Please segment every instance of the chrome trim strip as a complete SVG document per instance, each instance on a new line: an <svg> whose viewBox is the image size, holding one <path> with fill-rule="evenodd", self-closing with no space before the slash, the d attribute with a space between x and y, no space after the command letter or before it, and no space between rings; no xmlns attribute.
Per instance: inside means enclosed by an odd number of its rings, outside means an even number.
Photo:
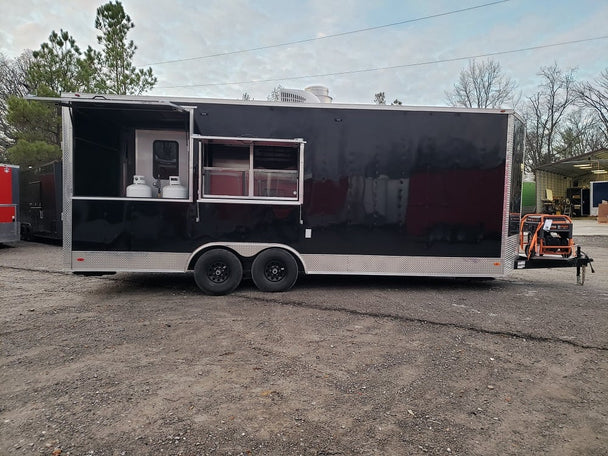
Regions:
<svg viewBox="0 0 608 456"><path fill-rule="evenodd" d="M246 143L265 142L277 143L302 144L307 143L301 138L288 139L274 138L250 137L217 136L212 136L196 134L193 134L192 137L203 141L206 140L231 141L242 142Z"/></svg>
<svg viewBox="0 0 608 456"><path fill-rule="evenodd" d="M299 201L290 199L267 198L254 197L246 199L241 198L223 197L205 197L196 201L199 203L208 203L241 204L285 205L290 205L297 206L303 204Z"/></svg>
<svg viewBox="0 0 608 456"><path fill-rule="evenodd" d="M160 198L152 197L148 198L142 197L103 197L75 196L71 198L74 200L105 201L135 201L158 202L178 202L189 203L193 202L191 198Z"/></svg>
<svg viewBox="0 0 608 456"><path fill-rule="evenodd" d="M188 170L188 176L189 182L188 191L189 201L194 201L195 198L194 193L194 168L195 170L194 161L195 152L194 149L194 141L193 137L194 131L194 114L197 107L188 106L183 108L188 111L189 118L188 123L189 126L187 148L188 146L188 157L189 161Z"/></svg>

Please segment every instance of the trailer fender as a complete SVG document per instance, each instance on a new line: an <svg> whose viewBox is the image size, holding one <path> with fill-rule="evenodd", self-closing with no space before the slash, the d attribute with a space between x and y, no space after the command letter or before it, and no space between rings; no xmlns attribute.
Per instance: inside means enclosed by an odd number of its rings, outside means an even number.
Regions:
<svg viewBox="0 0 608 456"><path fill-rule="evenodd" d="M201 246L194 251L190 256L187 269L192 271L198 257L206 251L213 248L224 248L233 252L242 258L251 259L264 250L275 248L283 249L290 252L301 266L303 271L307 273L307 267L305 262L299 252L287 245L276 243L209 243Z"/></svg>

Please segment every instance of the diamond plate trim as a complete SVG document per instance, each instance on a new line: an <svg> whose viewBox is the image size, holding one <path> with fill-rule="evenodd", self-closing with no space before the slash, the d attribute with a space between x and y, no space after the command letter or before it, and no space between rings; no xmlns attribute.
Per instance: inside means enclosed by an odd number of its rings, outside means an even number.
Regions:
<svg viewBox="0 0 608 456"><path fill-rule="evenodd" d="M509 229L511 185L513 154L514 142L513 144L514 124L514 117L512 114L508 116L506 153L505 162L504 198L503 199L503 216L502 239L502 257L507 258L511 256L512 250L509 250L510 246L508 235Z"/></svg>
<svg viewBox="0 0 608 456"><path fill-rule="evenodd" d="M301 256L308 274L351 274L374 275L425 276L468 277L472 276L499 277L505 274L504 260L497 258L428 257L401 257L374 255L312 255L306 254Z"/></svg>
<svg viewBox="0 0 608 456"><path fill-rule="evenodd" d="M376 255L330 255L324 254L314 255L298 255L307 274L352 274L375 275L468 277L472 276L497 277L504 275L506 269L512 269L512 265L499 259L485 258L418 257L399 257ZM140 272L186 272L191 255L187 253L137 252L111 252L77 251L71 253L72 271L117 271ZM254 254L269 246L280 247L277 245L249 246L239 245L239 253Z"/></svg>
<svg viewBox="0 0 608 456"><path fill-rule="evenodd" d="M62 218L63 222L63 263L65 268L70 269L72 266L71 258L72 248L72 213L71 198L73 194L73 181L72 168L73 146L73 133L72 120L69 107L62 107L63 128L62 135L63 161L62 169L63 177L63 188L62 192L63 206Z"/></svg>
<svg viewBox="0 0 608 456"><path fill-rule="evenodd" d="M144 252L107 252L85 251L75 251L71 253L72 271L116 271L139 272L186 272L189 257L189 253Z"/></svg>
<svg viewBox="0 0 608 456"><path fill-rule="evenodd" d="M515 261L519 256L519 236L514 235L507 238L506 248L505 263L505 273L512 272L515 268Z"/></svg>

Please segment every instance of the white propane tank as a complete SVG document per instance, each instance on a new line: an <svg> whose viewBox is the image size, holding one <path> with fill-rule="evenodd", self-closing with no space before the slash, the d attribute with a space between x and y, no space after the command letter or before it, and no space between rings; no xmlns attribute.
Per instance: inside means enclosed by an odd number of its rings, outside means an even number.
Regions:
<svg viewBox="0 0 608 456"><path fill-rule="evenodd" d="M187 198L187 191L186 187L180 184L180 180L179 176L169 176L169 185L164 186L162 189L162 198Z"/></svg>
<svg viewBox="0 0 608 456"><path fill-rule="evenodd" d="M126 197L139 197L148 198L152 197L152 190L150 186L146 185L145 180L145 176L139 175L133 175L133 184L127 186L126 191Z"/></svg>

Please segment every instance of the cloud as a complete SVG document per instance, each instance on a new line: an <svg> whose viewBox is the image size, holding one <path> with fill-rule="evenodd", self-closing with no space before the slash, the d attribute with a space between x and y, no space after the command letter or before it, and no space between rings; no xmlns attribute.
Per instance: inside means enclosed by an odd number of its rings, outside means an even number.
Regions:
<svg viewBox="0 0 608 456"><path fill-rule="evenodd" d="M256 99L265 99L274 86L301 88L313 84L325 84L336 102L371 103L375 92L384 91L390 101L397 98L408 104L445 105L445 91L451 89L467 60L403 67L408 65L529 47L601 35L608 12L608 4L591 0L540 2L517 0L455 14L367 31L255 51L208 57L212 55L328 36L484 4L478 0L420 2L348 0L305 0L294 2L279 0L123 0L123 6L136 25L129 36L138 45L134 64L143 66L169 60L184 59L180 62L152 65L159 82L152 94L236 98L247 92ZM0 22L0 51L14 58L27 48L37 49L53 30L68 29L81 48L96 47L94 23L96 9L103 1L81 0L25 0L5 4ZM577 66L579 78L595 78L607 63L597 56L606 56L608 40L496 56L506 74L518 81L523 91L534 90L538 80L536 74L541 66L556 63L563 68ZM329 73L344 73L332 76L314 76ZM395 69L379 69L392 66L403 66Z"/></svg>

